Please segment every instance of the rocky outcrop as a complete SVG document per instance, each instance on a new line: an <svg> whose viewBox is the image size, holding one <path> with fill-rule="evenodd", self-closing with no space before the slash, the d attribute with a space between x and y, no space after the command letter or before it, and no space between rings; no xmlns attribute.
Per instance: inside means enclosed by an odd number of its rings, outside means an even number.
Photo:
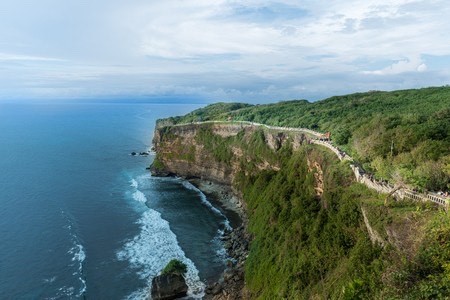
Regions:
<svg viewBox="0 0 450 300"><path fill-rule="evenodd" d="M157 158L160 164L158 165L153 164L150 168L153 175L162 176L178 175L187 178L204 178L226 184L231 185L234 172L232 166L218 161L213 158L209 152L204 149L204 146L197 142L196 136L200 127L197 125L188 125L184 126L180 126L157 128L154 135L153 142L154 147L157 153ZM232 129L228 130L224 130L223 134L229 136ZM214 130L215 134L222 131ZM236 135L239 132L235 131Z"/></svg>
<svg viewBox="0 0 450 300"><path fill-rule="evenodd" d="M307 159L308 171L313 173L314 178L315 182L314 187L316 194L317 198L321 198L324 190L324 186L323 171L321 165L316 161L311 161L308 157Z"/></svg>
<svg viewBox="0 0 450 300"><path fill-rule="evenodd" d="M187 295L188 287L183 276L178 274L163 274L153 278L152 283L151 295L151 299L156 300L169 300L184 297Z"/></svg>
<svg viewBox="0 0 450 300"><path fill-rule="evenodd" d="M281 132L277 132L279 133L266 133L265 135L266 141L268 145L271 149L276 151L280 149L285 141L286 141L288 137L285 133Z"/></svg>

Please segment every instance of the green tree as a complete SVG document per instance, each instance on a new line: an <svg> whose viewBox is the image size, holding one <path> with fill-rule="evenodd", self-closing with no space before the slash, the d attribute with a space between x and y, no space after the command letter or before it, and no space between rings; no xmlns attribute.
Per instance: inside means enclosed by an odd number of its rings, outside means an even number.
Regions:
<svg viewBox="0 0 450 300"><path fill-rule="evenodd" d="M350 130L347 128L341 128L335 132L332 138L333 138L333 141L340 145L342 145L347 144L352 135Z"/></svg>

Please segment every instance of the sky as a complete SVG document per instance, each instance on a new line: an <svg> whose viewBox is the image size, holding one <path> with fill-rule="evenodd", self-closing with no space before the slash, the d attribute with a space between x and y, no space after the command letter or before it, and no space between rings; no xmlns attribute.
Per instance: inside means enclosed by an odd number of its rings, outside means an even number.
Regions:
<svg viewBox="0 0 450 300"><path fill-rule="evenodd" d="M0 100L31 99L76 99L80 98L119 99L202 99L207 102L222 101L236 101L260 103L292 99L318 100L329 96L371 90L392 90L446 85L450 83L450 2L446 0L364 0L247 1L195 0L120 0L1 0L0 5Z"/></svg>

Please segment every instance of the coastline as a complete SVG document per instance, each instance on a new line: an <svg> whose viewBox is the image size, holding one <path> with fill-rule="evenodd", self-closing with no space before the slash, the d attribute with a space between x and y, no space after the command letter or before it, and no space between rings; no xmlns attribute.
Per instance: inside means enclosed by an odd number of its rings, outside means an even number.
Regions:
<svg viewBox="0 0 450 300"><path fill-rule="evenodd" d="M230 186L219 183L209 180L194 178L189 179L185 179L188 181L202 192L214 206L218 206L225 214L229 220L233 228L238 227L246 220L246 215L244 207L240 198L233 190Z"/></svg>
<svg viewBox="0 0 450 300"><path fill-rule="evenodd" d="M215 206L219 206L225 213L233 229L224 233L222 239L229 258L226 268L218 281L208 284L205 290L205 295L203 299L208 300L243 299L245 294L244 287L244 269L245 261L248 255L250 236L247 232L247 225L248 223L243 202L230 186L203 179L188 179L188 181L202 191Z"/></svg>

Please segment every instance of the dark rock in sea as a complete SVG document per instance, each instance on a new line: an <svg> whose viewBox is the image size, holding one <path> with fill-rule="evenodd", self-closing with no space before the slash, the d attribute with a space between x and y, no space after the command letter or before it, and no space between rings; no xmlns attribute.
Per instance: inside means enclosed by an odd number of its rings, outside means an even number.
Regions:
<svg viewBox="0 0 450 300"><path fill-rule="evenodd" d="M167 300L176 299L187 295L188 287L183 276L176 274L167 274L163 275L160 275L152 279L152 285L151 296L153 300Z"/></svg>
<svg viewBox="0 0 450 300"><path fill-rule="evenodd" d="M137 155L137 153L135 152L131 152L132 157L133 156Z"/></svg>
<svg viewBox="0 0 450 300"><path fill-rule="evenodd" d="M171 172L169 172L164 168L157 168L153 162L147 169L150 170L151 175L155 177L170 177L175 176L177 175Z"/></svg>
<svg viewBox="0 0 450 300"><path fill-rule="evenodd" d="M169 177L174 176L174 174L166 171L164 170L157 170L151 166L146 169L150 170L152 176L155 177Z"/></svg>
<svg viewBox="0 0 450 300"><path fill-rule="evenodd" d="M140 152L140 155L143 156L147 156L150 154L147 152Z"/></svg>

